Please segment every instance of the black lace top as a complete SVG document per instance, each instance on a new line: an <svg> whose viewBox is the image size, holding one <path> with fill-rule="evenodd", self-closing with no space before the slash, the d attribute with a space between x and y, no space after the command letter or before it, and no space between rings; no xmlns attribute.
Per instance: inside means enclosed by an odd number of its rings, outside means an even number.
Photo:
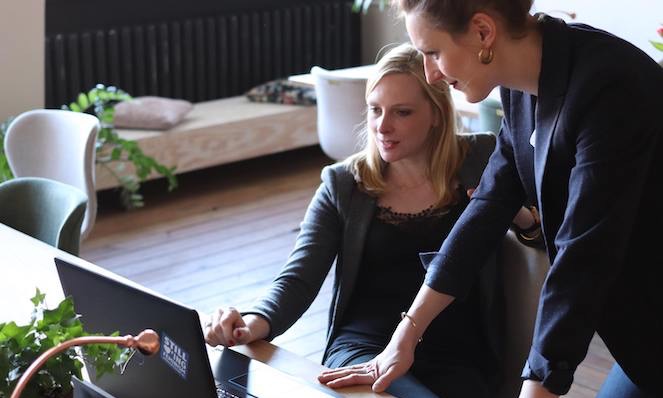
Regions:
<svg viewBox="0 0 663 398"><path fill-rule="evenodd" d="M362 259L362 263L347 312L343 316L340 326L330 349L330 354L349 345L355 346L363 344L385 347L400 320L400 313L408 309L424 280L425 271L419 259L419 253L438 250L467 203L465 198L461 203L446 209L430 208L415 214L396 213L389 208L379 207L369 229ZM432 322L417 349L417 359L443 355L454 363L476 364L477 359L489 351L481 334L478 296L475 288L466 301L455 301Z"/></svg>
<svg viewBox="0 0 663 398"><path fill-rule="evenodd" d="M376 215L376 219L388 224L399 226L406 229L423 222L433 222L449 213L449 208L435 208L432 206L417 213L402 213L393 211L390 207L377 206Z"/></svg>

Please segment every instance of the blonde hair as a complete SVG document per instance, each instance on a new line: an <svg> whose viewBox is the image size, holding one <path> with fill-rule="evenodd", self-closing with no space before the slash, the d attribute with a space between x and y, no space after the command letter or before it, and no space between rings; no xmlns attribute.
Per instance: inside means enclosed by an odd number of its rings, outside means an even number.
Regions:
<svg viewBox="0 0 663 398"><path fill-rule="evenodd" d="M388 51L377 64L377 72L367 81L366 98L370 94L383 77L390 74L401 73L413 76L426 96L439 120L438 126L431 127L429 140L430 144L428 156L427 175L430 179L437 198L435 207L440 208L448 206L457 201L454 180L465 156L467 149L466 143L460 139L457 133L455 112L447 83L443 82L428 84L425 77L423 57L411 44L402 44ZM375 141L368 130L368 126L364 123L362 134L364 142L363 150L347 159L348 166L362 189L371 195L378 196L385 192L386 184L384 177L385 163L381 158Z"/></svg>

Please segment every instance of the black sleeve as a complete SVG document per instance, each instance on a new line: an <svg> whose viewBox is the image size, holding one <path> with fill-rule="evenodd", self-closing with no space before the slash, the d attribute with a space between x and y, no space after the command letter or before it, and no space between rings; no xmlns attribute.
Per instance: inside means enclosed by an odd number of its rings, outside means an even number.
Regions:
<svg viewBox="0 0 663 398"><path fill-rule="evenodd" d="M486 263L487 257L494 251L506 232L516 212L524 202L525 194L514 161L510 133L504 124L495 149L468 206L463 213L444 242L438 253L422 257L422 261L427 269L425 281L426 285L437 291L462 299L467 295L481 266Z"/></svg>

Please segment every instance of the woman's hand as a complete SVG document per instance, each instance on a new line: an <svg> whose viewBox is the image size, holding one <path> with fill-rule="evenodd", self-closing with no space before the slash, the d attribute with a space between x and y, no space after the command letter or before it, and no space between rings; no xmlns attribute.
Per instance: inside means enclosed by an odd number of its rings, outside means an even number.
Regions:
<svg viewBox="0 0 663 398"><path fill-rule="evenodd" d="M330 370L322 372L318 377L319 382L333 388L337 388L355 385L372 385L373 392L383 392L397 378L407 373L414 361L414 350L419 337L415 335L412 328L405 322L401 321L385 350L369 362Z"/></svg>
<svg viewBox="0 0 663 398"><path fill-rule="evenodd" d="M320 382L334 388L360 384L371 384L374 392L381 392L388 388L395 379L407 373L414 361L414 354L417 343L421 341L422 336L430 323L438 314L454 301L454 297L434 290L423 284L407 313L400 314L402 319L396 328L390 341L383 351L371 361L361 364L325 371L317 377Z"/></svg>
<svg viewBox="0 0 663 398"><path fill-rule="evenodd" d="M514 224L519 228L523 230L527 230L535 226L539 222L534 216L532 210L525 207L521 207L516 215L513 220L513 224Z"/></svg>
<svg viewBox="0 0 663 398"><path fill-rule="evenodd" d="M554 394L550 392L539 382L532 380L524 380L519 397L520 398L559 398L559 396Z"/></svg>
<svg viewBox="0 0 663 398"><path fill-rule="evenodd" d="M226 309L219 309L213 313L205 326L205 339L208 344L212 346L222 345L228 347L238 345L247 344L256 340L265 338L269 334L270 326L268 322L263 318L257 315L249 314L243 317L233 306Z"/></svg>

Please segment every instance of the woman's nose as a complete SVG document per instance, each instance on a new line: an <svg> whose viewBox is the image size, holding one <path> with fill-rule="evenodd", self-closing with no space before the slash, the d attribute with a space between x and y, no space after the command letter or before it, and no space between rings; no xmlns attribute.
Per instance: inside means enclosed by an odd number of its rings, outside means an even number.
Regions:
<svg viewBox="0 0 663 398"><path fill-rule="evenodd" d="M424 65L424 69L427 82L430 84L432 84L444 78L444 76L440 70L434 62L427 60Z"/></svg>
<svg viewBox="0 0 663 398"><path fill-rule="evenodd" d="M382 115L377 121L377 131L382 134L387 134L391 130L390 125L390 121L387 115Z"/></svg>

